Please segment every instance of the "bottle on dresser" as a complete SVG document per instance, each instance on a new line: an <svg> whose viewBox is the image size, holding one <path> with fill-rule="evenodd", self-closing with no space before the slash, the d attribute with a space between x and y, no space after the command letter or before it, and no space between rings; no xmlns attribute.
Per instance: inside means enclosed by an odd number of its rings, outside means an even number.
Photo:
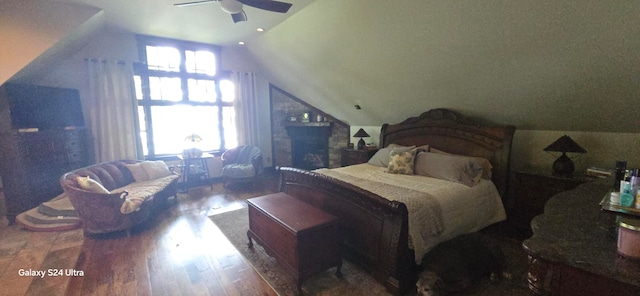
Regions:
<svg viewBox="0 0 640 296"><path fill-rule="evenodd" d="M630 190L631 195L635 198L635 202L636 208L640 208L640 199L638 198L638 194L640 186L640 169L636 168L630 170Z"/></svg>
<svg viewBox="0 0 640 296"><path fill-rule="evenodd" d="M624 181L627 163L626 161L616 161L615 178L615 180L613 186L613 191L618 192L619 192L624 188L619 186L623 185L620 181Z"/></svg>
<svg viewBox="0 0 640 296"><path fill-rule="evenodd" d="M620 205L623 207L631 207L635 205L634 202L634 197L631 193L631 188L630 183L625 183L624 188L621 193L620 196Z"/></svg>

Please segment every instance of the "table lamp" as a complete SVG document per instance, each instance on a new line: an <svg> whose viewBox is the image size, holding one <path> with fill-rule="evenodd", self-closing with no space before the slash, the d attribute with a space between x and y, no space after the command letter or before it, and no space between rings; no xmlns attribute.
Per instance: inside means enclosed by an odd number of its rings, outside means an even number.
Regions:
<svg viewBox="0 0 640 296"><path fill-rule="evenodd" d="M187 158L197 158L201 156L202 155L202 151L197 147L198 143L202 141L203 139L198 135L194 133L192 133L184 138L185 143L186 141L186 146L189 146L183 152L183 156Z"/></svg>
<svg viewBox="0 0 640 296"><path fill-rule="evenodd" d="M586 150L579 145L568 136L564 135L548 146L542 150L552 152L562 152L562 155L555 160L553 164L553 175L567 176L572 174L575 168L572 160L565 153L586 153Z"/></svg>
<svg viewBox="0 0 640 296"><path fill-rule="evenodd" d="M363 150L365 147L365 141L362 139L365 137L369 137L371 136L367 133L361 128L352 136L358 138L359 136L360 140L358 142L357 146L357 150Z"/></svg>

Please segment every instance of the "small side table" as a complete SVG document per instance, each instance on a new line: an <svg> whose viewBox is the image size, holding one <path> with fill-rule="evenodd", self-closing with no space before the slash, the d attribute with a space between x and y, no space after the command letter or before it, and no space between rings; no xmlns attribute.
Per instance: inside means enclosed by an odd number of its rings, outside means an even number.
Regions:
<svg viewBox="0 0 640 296"><path fill-rule="evenodd" d="M362 163L366 163L377 151L377 149L372 149L358 150L347 148L342 148L341 151L341 166L346 166L358 164Z"/></svg>
<svg viewBox="0 0 640 296"><path fill-rule="evenodd" d="M182 177L182 182L181 186L183 191L187 192L191 187L199 186L208 183L213 190L213 184L211 181L207 161L208 159L212 159L214 156L208 153L203 153L200 157L194 158L186 158L181 155L177 155L181 159Z"/></svg>

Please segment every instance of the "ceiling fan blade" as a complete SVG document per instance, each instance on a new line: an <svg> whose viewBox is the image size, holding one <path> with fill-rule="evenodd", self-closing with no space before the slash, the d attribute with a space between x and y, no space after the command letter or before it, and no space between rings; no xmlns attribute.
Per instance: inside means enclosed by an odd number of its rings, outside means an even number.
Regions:
<svg viewBox="0 0 640 296"><path fill-rule="evenodd" d="M237 0L237 1L246 5L261 9L275 12L286 13L293 4L283 2L267 0Z"/></svg>
<svg viewBox="0 0 640 296"><path fill-rule="evenodd" d="M220 0L204 0L200 1L197 1L180 3L174 4L174 6L179 7L184 7L196 5L209 3L213 2L217 2Z"/></svg>
<svg viewBox="0 0 640 296"><path fill-rule="evenodd" d="M247 16L243 9L241 12L233 14L231 14L232 19L234 22L235 23L243 21L247 21Z"/></svg>

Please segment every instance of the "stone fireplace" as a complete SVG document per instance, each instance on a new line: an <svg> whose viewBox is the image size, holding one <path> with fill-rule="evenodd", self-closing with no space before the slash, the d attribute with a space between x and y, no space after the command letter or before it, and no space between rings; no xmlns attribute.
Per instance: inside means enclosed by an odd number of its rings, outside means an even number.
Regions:
<svg viewBox="0 0 640 296"><path fill-rule="evenodd" d="M271 119L273 162L273 166L290 166L309 170L321 167L335 168L340 166L341 148L347 147L349 140L349 125L314 107L271 84L270 88L271 110ZM291 117L297 117L306 112L310 113L310 122L301 122L301 120L291 121ZM317 120L318 116L322 117L321 121Z"/></svg>
<svg viewBox="0 0 640 296"><path fill-rule="evenodd" d="M313 123L286 124L285 128L290 139L291 143L291 150L292 166L295 167L310 170L329 167L329 139L331 135L331 122L319 122Z"/></svg>

